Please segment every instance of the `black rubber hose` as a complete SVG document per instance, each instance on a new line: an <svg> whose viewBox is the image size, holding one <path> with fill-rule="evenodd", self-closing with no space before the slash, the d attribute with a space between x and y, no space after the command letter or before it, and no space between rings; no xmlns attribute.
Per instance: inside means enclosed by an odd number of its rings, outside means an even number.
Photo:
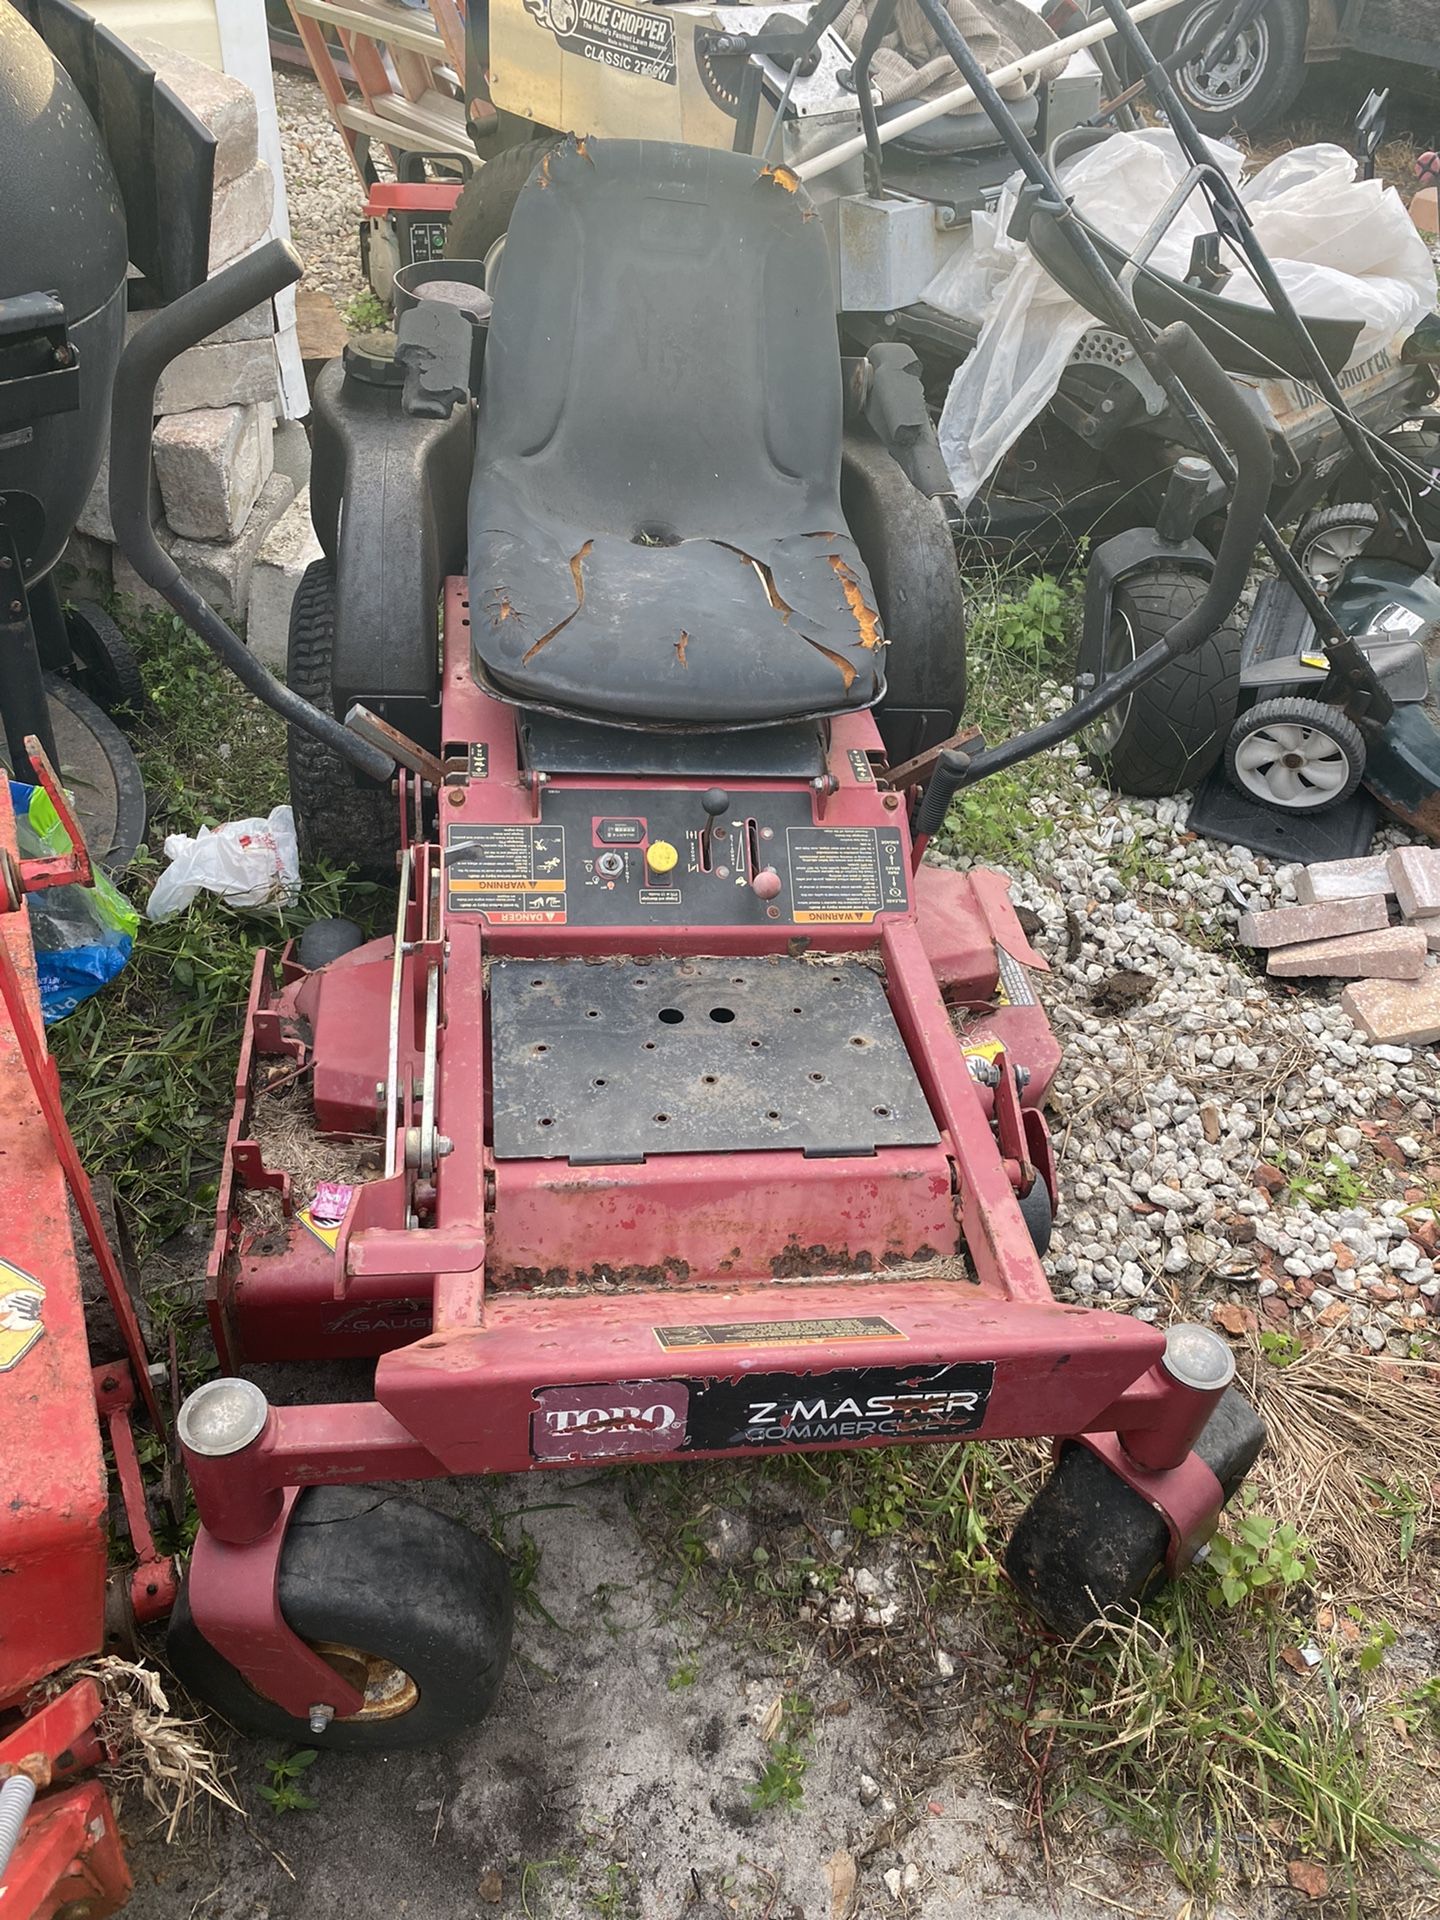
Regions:
<svg viewBox="0 0 1440 1920"><path fill-rule="evenodd" d="M1232 450L1237 474L1208 590L1198 606L1180 620L1161 643L1148 649L1061 714L1036 728L974 755L955 783L951 793L1058 744L1086 728L1180 656L1197 648L1232 612L1244 587L1264 519L1273 477L1273 451L1260 416L1187 324L1176 322L1157 336L1154 344Z"/></svg>
<svg viewBox="0 0 1440 1920"><path fill-rule="evenodd" d="M301 278L301 263L287 243L276 238L171 303L136 332L121 356L114 380L111 420L109 505L116 541L142 579L162 596L248 689L289 722L306 731L371 779L388 783L396 769L390 757L351 733L343 724L294 693L272 676L188 581L158 543L149 516L155 391L162 371L180 354Z"/></svg>

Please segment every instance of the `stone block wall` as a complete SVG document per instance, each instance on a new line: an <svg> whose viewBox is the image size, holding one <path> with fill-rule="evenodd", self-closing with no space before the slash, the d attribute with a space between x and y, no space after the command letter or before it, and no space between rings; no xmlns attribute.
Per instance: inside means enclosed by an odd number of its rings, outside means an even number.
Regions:
<svg viewBox="0 0 1440 1920"><path fill-rule="evenodd" d="M176 359L163 375L156 394L152 519L161 544L222 616L246 628L248 642L267 665L283 667L290 602L301 571L319 551L308 521L309 450L303 424L283 419L272 306L265 302ZM259 244L270 228L276 186L269 166L258 157L256 105L248 89L234 79L157 43L137 39L132 43L217 138L209 268L212 275ZM164 605L115 547L108 503L108 458L78 522L68 559L81 571L144 606ZM127 339L152 317L142 312L127 316Z"/></svg>

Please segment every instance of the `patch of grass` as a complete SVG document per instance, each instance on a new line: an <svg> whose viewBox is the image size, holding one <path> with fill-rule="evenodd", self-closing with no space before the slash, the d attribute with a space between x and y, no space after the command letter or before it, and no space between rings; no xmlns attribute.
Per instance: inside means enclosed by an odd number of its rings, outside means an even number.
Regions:
<svg viewBox="0 0 1440 1920"><path fill-rule="evenodd" d="M204 894L184 913L159 927L143 920L130 962L113 983L50 1031L51 1044L65 1083L67 1112L91 1177L108 1179L131 1220L142 1255L210 1212L232 1097L235 1066L256 949L297 934L312 918L342 912L368 920L377 891L326 871L309 875L297 905L281 913L239 914ZM172 614L135 616L121 607L146 683L150 707L134 738L151 808L148 843L122 881L125 892L141 907L162 867L165 836L268 811L287 798L283 724L225 674L202 643Z"/></svg>
<svg viewBox="0 0 1440 1920"><path fill-rule="evenodd" d="M679 1661L667 1677L668 1690L675 1692L687 1689L696 1684L699 1676L699 1660L693 1656L686 1656Z"/></svg>

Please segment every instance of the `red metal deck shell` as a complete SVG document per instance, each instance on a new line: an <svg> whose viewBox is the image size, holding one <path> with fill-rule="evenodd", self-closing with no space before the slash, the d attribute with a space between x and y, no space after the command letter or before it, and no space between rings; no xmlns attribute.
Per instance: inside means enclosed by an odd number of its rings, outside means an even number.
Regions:
<svg viewBox="0 0 1440 1920"><path fill-rule="evenodd" d="M64 1175L4 1004L0 1002L0 1706L17 1699L46 1674L99 1650L103 1631L107 1491ZM0 936L24 985L36 1031L41 1026L28 921L24 912L0 915ZM0 800L0 846L16 851L8 791Z"/></svg>

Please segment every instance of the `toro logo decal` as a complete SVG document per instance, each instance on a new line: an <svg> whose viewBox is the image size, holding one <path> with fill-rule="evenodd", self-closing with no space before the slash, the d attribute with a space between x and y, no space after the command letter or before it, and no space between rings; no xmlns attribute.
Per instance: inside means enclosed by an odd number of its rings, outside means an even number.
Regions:
<svg viewBox="0 0 1440 1920"><path fill-rule="evenodd" d="M0 1258L0 1372L8 1371L17 1365L44 1334L42 1311L46 1289L33 1277Z"/></svg>
<svg viewBox="0 0 1440 1920"><path fill-rule="evenodd" d="M672 1452L681 1448L685 1440L689 1395L686 1385L675 1381L641 1381L539 1389L534 1396L537 1410L532 1417L531 1452L536 1461L580 1461Z"/></svg>
<svg viewBox="0 0 1440 1920"><path fill-rule="evenodd" d="M561 49L622 73L653 79L672 86L676 84L675 30L671 19L658 7L620 4L620 0L524 0L525 10L553 34Z"/></svg>

